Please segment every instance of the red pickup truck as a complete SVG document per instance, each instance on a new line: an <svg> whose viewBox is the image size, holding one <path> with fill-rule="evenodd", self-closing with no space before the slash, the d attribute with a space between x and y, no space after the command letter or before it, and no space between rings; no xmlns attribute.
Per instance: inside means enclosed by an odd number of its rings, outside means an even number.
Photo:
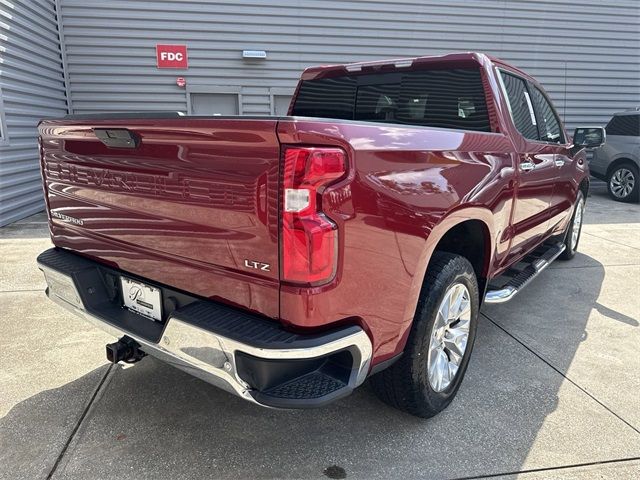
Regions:
<svg viewBox="0 0 640 480"><path fill-rule="evenodd" d="M121 339L106 346L109 361L133 363L150 354L256 404L273 407L296 408L318 406L345 396L370 377L373 388L384 401L412 414L428 418L445 408L455 396L469 361L481 305L508 301L556 257L570 259L577 249L589 179L584 147L603 143L603 129L578 129L572 143L542 86L521 70L482 54L463 53L441 56L315 67L304 70L287 117L196 117L169 113L73 116L39 123L42 174L53 248L37 257L51 299Z"/></svg>

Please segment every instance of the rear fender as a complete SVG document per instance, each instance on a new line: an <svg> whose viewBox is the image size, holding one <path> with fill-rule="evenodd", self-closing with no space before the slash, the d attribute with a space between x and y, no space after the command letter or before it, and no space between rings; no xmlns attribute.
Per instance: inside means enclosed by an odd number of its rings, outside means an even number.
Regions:
<svg viewBox="0 0 640 480"><path fill-rule="evenodd" d="M408 320L397 347L396 354L404 350L415 314L426 272L431 258L439 243L452 228L468 220L478 220L482 222L486 229L485 233L488 237L485 244L485 259L483 269L483 277L489 278L493 270L494 245L496 244L495 233L493 221L493 214L489 209L478 207L466 207L451 212L434 226L425 242L412 283L409 297L403 317Z"/></svg>

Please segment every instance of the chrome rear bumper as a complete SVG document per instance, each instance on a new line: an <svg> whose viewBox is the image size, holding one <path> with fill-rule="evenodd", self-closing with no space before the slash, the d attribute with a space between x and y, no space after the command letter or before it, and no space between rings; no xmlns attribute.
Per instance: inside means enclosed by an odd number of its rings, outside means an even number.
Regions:
<svg viewBox="0 0 640 480"><path fill-rule="evenodd" d="M301 408L318 406L344 396L362 383L368 375L372 354L371 340L360 327L351 327L322 336L297 336L293 334L274 348L264 342L253 342L231 337L194 323L190 307L176 309L168 317L157 342L121 326L112 318L106 318L83 300L85 285L78 285L79 280L91 268L99 270L105 268L81 257L82 275L78 274L76 265L66 272L61 271L65 262L48 261L42 254L37 263L47 279L47 296L59 305L116 337L127 336L139 343L144 352L181 369L203 380L251 402L270 407ZM276 369L267 375L270 379L281 375L276 385L269 385L269 381L260 379L260 371L266 368ZM325 371L342 372L335 378L323 378ZM298 372L292 378L287 378L287 371ZM64 255L73 255L66 251L54 250ZM144 317L140 317L140 322L151 322ZM304 371L307 363L312 371ZM331 369L322 366L331 362ZM332 387L326 387L328 379ZM336 371L336 362L340 365Z"/></svg>

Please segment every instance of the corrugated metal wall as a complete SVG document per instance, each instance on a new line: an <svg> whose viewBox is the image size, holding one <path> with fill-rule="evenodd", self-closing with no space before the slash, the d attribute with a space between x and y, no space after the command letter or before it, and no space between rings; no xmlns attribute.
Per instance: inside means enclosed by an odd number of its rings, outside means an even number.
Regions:
<svg viewBox="0 0 640 480"><path fill-rule="evenodd" d="M187 91L174 84L177 76L185 76L190 86L201 85L241 87L243 114L270 114L270 98L293 90L301 70L310 65L473 50L490 53L511 62L539 78L547 88L570 129L577 124L604 124L615 111L640 105L640 0L500 0L471 1L467 0L342 1L196 0L104 0L95 3L84 0L0 0L0 82L10 142L0 145L0 224L4 224L42 208L34 127L38 118L65 114L65 94L54 3L58 3L70 106L75 113L144 110L187 110ZM189 51L189 70L157 70L155 60L156 43L187 43ZM242 49L267 50L267 60L242 60Z"/></svg>
<svg viewBox="0 0 640 480"><path fill-rule="evenodd" d="M640 4L639 0L475 1L376 1L301 0L281 2L253 0L225 1L176 1L104 0L98 4L81 0L61 0L73 110L79 112L150 109L186 110L186 92L175 85L177 75L185 76L190 84L242 86L243 114L269 114L269 87L289 87L292 91L301 70L309 65L439 53L474 49L493 54L513 63L541 79L554 100L570 127L578 123L603 124L614 112L640 104ZM189 50L188 71L156 70L155 43L187 43ZM242 49L267 50L267 60L242 61Z"/></svg>
<svg viewBox="0 0 640 480"><path fill-rule="evenodd" d="M0 87L5 118L7 139L0 143L0 226L11 222L43 209L42 190L38 165L37 123L41 118L62 116L67 113L66 98L54 0L0 0Z"/></svg>

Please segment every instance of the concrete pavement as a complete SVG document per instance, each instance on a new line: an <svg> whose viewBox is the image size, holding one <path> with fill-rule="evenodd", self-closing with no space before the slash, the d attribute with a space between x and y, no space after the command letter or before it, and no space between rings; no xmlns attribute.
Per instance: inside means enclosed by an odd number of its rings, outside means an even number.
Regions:
<svg viewBox="0 0 640 480"><path fill-rule="evenodd" d="M43 294L44 283L34 264L35 255L49 246L43 215L0 229L0 297L5 305L0 326L0 478L346 478L461 478L498 475L502 478L542 479L633 478L640 477L640 294L640 206L614 203L598 185L590 198L578 256L570 262L557 262L509 304L484 308L472 360L458 397L445 412L426 422L398 412L377 401L366 384L348 398L318 411L273 411L250 405L171 367L149 358L132 368L108 367L103 356L109 337L50 303Z"/></svg>

